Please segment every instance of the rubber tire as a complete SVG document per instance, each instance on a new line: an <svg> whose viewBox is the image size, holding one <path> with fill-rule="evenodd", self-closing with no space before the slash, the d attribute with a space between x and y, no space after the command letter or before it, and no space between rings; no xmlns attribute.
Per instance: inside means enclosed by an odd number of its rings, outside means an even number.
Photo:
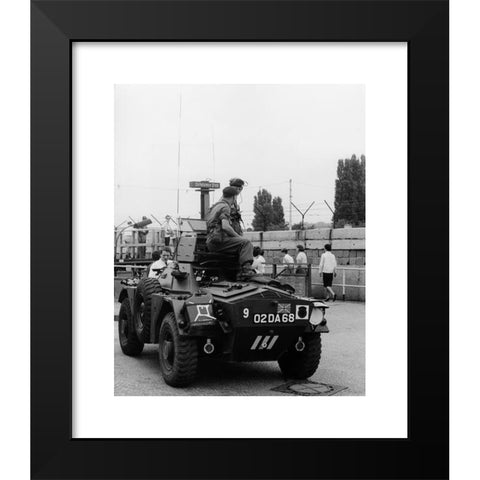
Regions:
<svg viewBox="0 0 480 480"><path fill-rule="evenodd" d="M135 295L135 311L137 312L134 319L135 330L139 340L144 343L150 343L151 315L152 308L151 295L154 293L158 293L161 291L161 287L157 279L153 278L144 278L138 284ZM137 311L143 301L144 304L143 313L141 320L137 317L141 314Z"/></svg>
<svg viewBox="0 0 480 480"><path fill-rule="evenodd" d="M194 380L197 374L198 358L198 347L196 339L179 335L178 329L174 314L173 312L169 312L164 317L161 324L159 334L159 360L161 372L164 379L167 384L173 387L185 387L191 384ZM171 362L164 359L163 352L164 341L169 339L170 338L173 344L173 358Z"/></svg>
<svg viewBox="0 0 480 480"><path fill-rule="evenodd" d="M312 376L318 368L321 356L321 337L320 333L314 333L303 336L302 339L305 344L305 349L301 352L296 351L294 347L285 352L279 359L278 362L281 370L285 377L295 379L306 379Z"/></svg>
<svg viewBox="0 0 480 480"><path fill-rule="evenodd" d="M126 355L131 356L139 356L143 350L144 346L143 342L140 341L133 327L133 321L129 299L127 297L122 301L118 318L118 327L119 341L122 352Z"/></svg>

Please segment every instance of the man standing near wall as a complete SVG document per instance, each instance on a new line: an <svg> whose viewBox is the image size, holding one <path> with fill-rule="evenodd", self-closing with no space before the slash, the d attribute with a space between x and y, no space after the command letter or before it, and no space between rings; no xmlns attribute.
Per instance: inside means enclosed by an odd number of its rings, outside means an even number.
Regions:
<svg viewBox="0 0 480 480"><path fill-rule="evenodd" d="M292 257L288 254L288 249L285 248L281 250L281 253L285 255L282 259L282 265L283 263L286 267L283 271L287 274L289 274L294 272L294 261Z"/></svg>
<svg viewBox="0 0 480 480"><path fill-rule="evenodd" d="M319 268L319 272L322 277L323 274L323 279L324 287L326 288L328 296L325 300L328 301L332 297L334 302L336 299L336 295L332 288L333 279L336 274L336 270L337 264L335 256L331 251L331 245L327 243L324 247L324 252L321 256Z"/></svg>
<svg viewBox="0 0 480 480"><path fill-rule="evenodd" d="M296 271L297 274L304 274L307 272L308 264L308 260L305 252L305 248L303 245L299 244L298 246L297 244L297 251L296 262L297 266Z"/></svg>

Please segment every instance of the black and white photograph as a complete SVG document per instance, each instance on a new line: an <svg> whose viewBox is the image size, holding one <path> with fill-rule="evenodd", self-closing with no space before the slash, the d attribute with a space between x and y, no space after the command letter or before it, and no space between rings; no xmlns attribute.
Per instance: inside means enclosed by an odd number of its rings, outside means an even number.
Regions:
<svg viewBox="0 0 480 480"><path fill-rule="evenodd" d="M365 396L366 209L365 86L360 84L273 85L263 84L174 85L118 84L114 87L114 216L112 243L114 254L114 395L124 396Z"/></svg>
<svg viewBox="0 0 480 480"><path fill-rule="evenodd" d="M450 447L450 434L459 437L455 421L466 416L468 426L476 419L465 408L474 403L476 385L466 367L461 382L449 375L450 341L466 356L472 351L471 282L453 265L461 263L476 272L466 249L449 248L449 229L464 245L474 217L450 221L451 214L465 211L469 201L448 206L450 180L468 192L475 177L472 168L450 173L449 152L456 143L455 164L471 156L475 122L450 123L449 84L450 50L449 1L390 1L327 2L259 1L143 2L125 1L57 2L36 0L28 5L30 90L16 95L14 87L22 83L18 58L7 45L6 104L14 104L4 129L13 154L5 154L8 175L28 142L12 133L22 108L30 106L30 176L22 173L17 194L31 209L30 233L3 235L8 259L4 275L14 292L6 294L7 322L30 310L30 333L18 323L19 342L6 336L5 413L9 446L26 440L21 458L8 447L4 469L11 477L53 478L448 478L460 464L470 473L475 443ZM473 110L475 75L471 60L456 80L461 102ZM4 204L17 216L4 224L29 223L14 195L7 193ZM30 411L17 417L12 411L28 396ZM7 35L18 44L25 34L6 28ZM23 375L20 359L28 359L31 375ZM31 256L30 272L16 260ZM449 312L456 312L454 329L449 329ZM5 16L6 27L13 23L10 10ZM449 303L449 290L459 301ZM24 276L11 280L10 271Z"/></svg>

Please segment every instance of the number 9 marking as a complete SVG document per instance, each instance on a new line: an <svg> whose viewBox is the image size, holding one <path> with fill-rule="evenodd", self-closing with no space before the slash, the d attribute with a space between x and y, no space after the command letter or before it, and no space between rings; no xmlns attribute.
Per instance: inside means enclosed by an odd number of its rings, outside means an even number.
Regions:
<svg viewBox="0 0 480 480"><path fill-rule="evenodd" d="M244 308L243 311L243 318L248 318L249 314L249 310L248 308Z"/></svg>

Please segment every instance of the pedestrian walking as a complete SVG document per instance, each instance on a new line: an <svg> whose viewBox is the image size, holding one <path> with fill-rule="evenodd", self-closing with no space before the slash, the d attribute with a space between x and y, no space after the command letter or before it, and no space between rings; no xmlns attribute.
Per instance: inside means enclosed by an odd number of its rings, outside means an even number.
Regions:
<svg viewBox="0 0 480 480"><path fill-rule="evenodd" d="M336 270L337 264L335 256L331 251L331 245L327 243L324 247L324 253L321 255L319 268L319 272L322 277L323 274L323 284L327 291L327 298L324 300L329 301L332 297L334 302L336 299L336 295L332 288L333 279L336 275Z"/></svg>

